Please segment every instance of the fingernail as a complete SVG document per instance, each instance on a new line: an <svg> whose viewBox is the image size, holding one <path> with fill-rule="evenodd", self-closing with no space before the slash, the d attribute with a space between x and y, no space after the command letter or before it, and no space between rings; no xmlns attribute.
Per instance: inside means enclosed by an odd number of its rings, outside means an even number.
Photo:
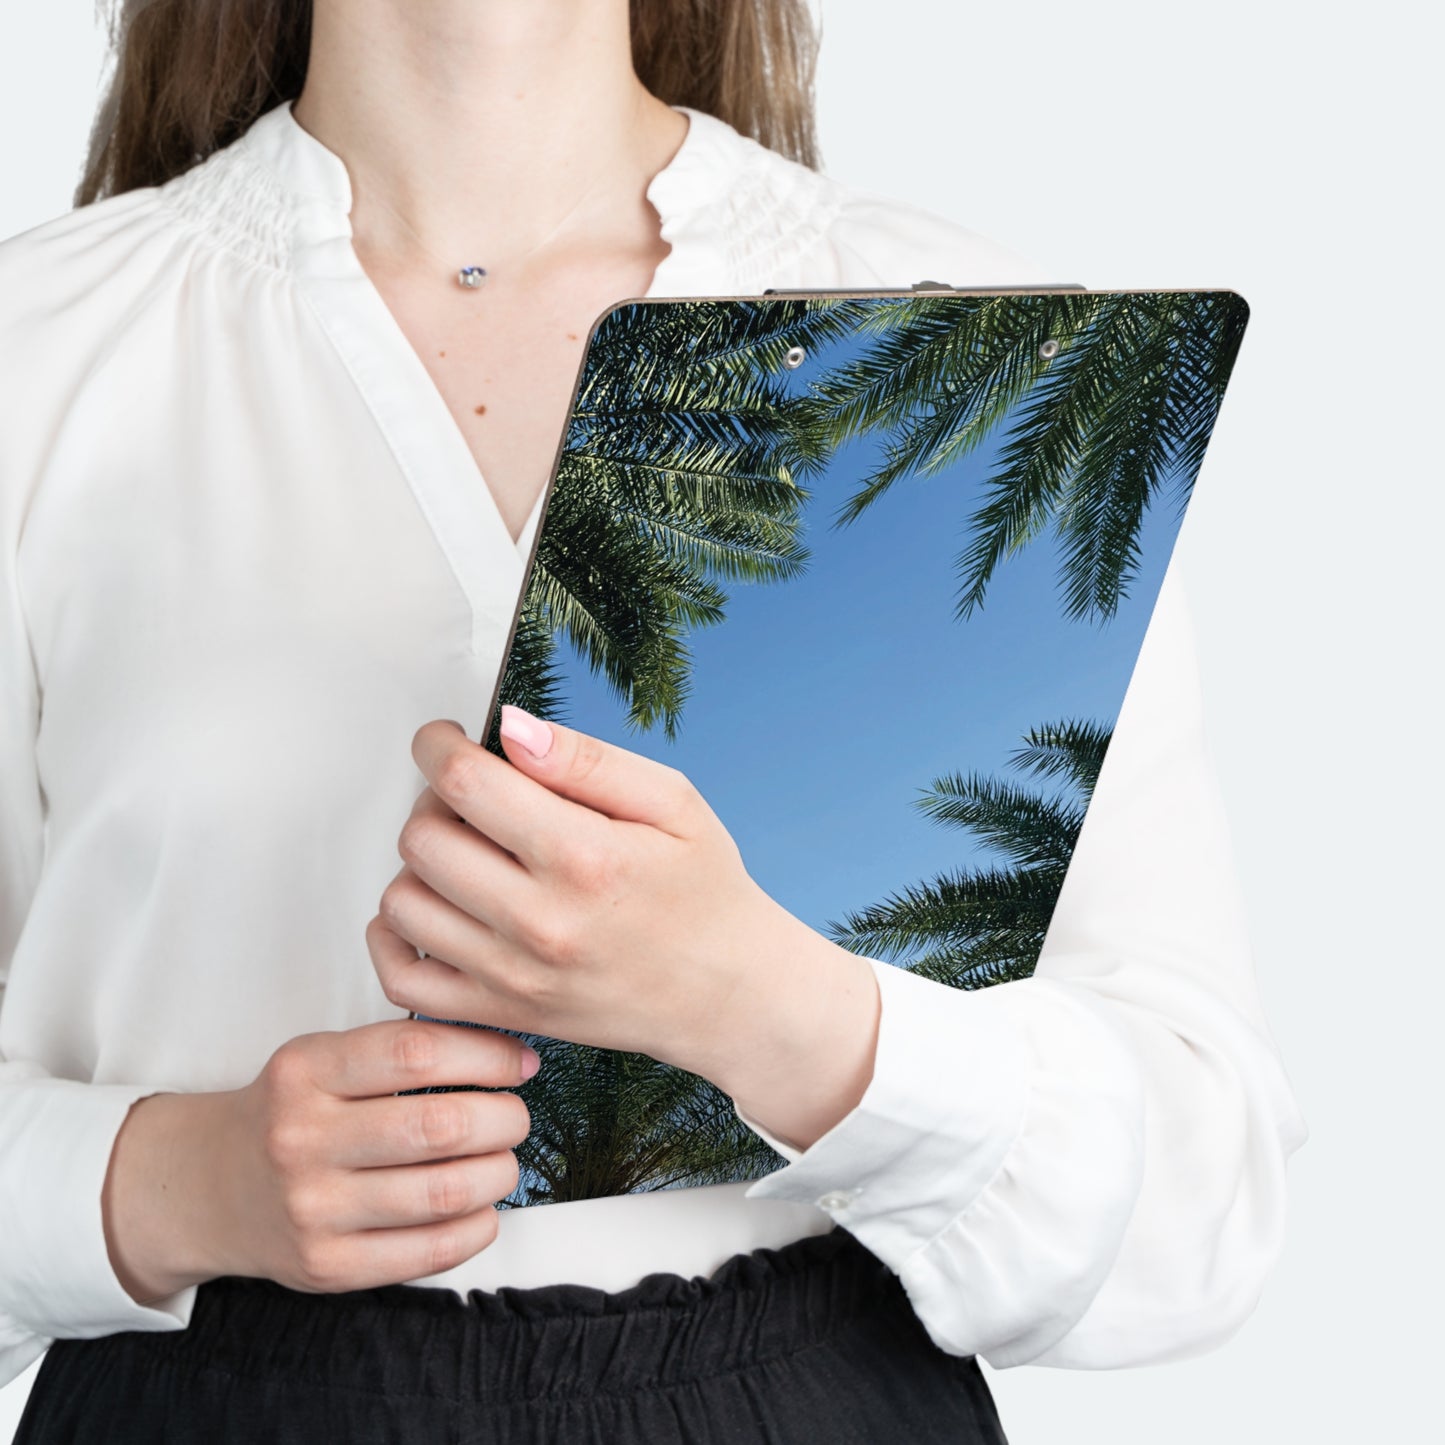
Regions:
<svg viewBox="0 0 1445 1445"><path fill-rule="evenodd" d="M540 1067L541 1061L540 1056L537 1051L524 1044L522 1052L522 1075L524 1080L529 1079L535 1075Z"/></svg>
<svg viewBox="0 0 1445 1445"><path fill-rule="evenodd" d="M499 729L502 736L517 742L533 756L539 758L544 757L551 747L553 734L551 728L546 722L515 706L504 704L501 709L501 718Z"/></svg>

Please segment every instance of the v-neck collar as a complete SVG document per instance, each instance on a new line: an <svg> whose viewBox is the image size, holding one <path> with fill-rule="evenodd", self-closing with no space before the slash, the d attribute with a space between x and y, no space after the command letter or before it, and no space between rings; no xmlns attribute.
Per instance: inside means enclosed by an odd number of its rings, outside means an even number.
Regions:
<svg viewBox="0 0 1445 1445"><path fill-rule="evenodd" d="M234 145L278 182L290 209L290 267L377 422L472 610L471 652L486 655L509 630L531 555L543 499L540 495L515 543L454 416L416 351L362 265L352 244L350 175L343 159L295 120L289 99L257 119ZM687 243L691 235L707 236L706 227L688 226L710 198L726 191L741 162L745 138L720 119L689 107L675 106L689 117L689 128L673 158L651 179L645 194L660 216L662 238L671 244L644 295L728 294L733 283L721 249Z"/></svg>

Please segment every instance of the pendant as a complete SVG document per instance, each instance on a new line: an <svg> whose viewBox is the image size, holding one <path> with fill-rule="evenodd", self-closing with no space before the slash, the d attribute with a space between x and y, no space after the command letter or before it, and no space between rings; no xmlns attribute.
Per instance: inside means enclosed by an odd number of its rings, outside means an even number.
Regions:
<svg viewBox="0 0 1445 1445"><path fill-rule="evenodd" d="M460 270L457 277L458 283L462 288L475 289L482 285L487 273L484 268L476 266L466 266Z"/></svg>

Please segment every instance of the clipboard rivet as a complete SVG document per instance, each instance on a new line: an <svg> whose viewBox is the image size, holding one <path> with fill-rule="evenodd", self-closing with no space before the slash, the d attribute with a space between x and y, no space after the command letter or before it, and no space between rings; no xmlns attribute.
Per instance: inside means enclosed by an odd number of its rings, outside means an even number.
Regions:
<svg viewBox="0 0 1445 1445"><path fill-rule="evenodd" d="M804 348L800 346L794 346L789 349L784 358L784 365L793 370L801 365L806 358L806 353Z"/></svg>
<svg viewBox="0 0 1445 1445"><path fill-rule="evenodd" d="M1038 355L1042 360L1051 360L1060 351L1060 343L1056 340L1051 338L1044 341L1038 349Z"/></svg>

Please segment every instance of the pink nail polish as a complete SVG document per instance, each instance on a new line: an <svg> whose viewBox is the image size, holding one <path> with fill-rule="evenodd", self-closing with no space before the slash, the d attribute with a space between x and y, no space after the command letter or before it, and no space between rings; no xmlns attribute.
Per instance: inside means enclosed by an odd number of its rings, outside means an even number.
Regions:
<svg viewBox="0 0 1445 1445"><path fill-rule="evenodd" d="M540 758L546 755L552 744L552 730L546 722L515 706L504 704L501 709L500 732L503 737L517 742L535 757Z"/></svg>

